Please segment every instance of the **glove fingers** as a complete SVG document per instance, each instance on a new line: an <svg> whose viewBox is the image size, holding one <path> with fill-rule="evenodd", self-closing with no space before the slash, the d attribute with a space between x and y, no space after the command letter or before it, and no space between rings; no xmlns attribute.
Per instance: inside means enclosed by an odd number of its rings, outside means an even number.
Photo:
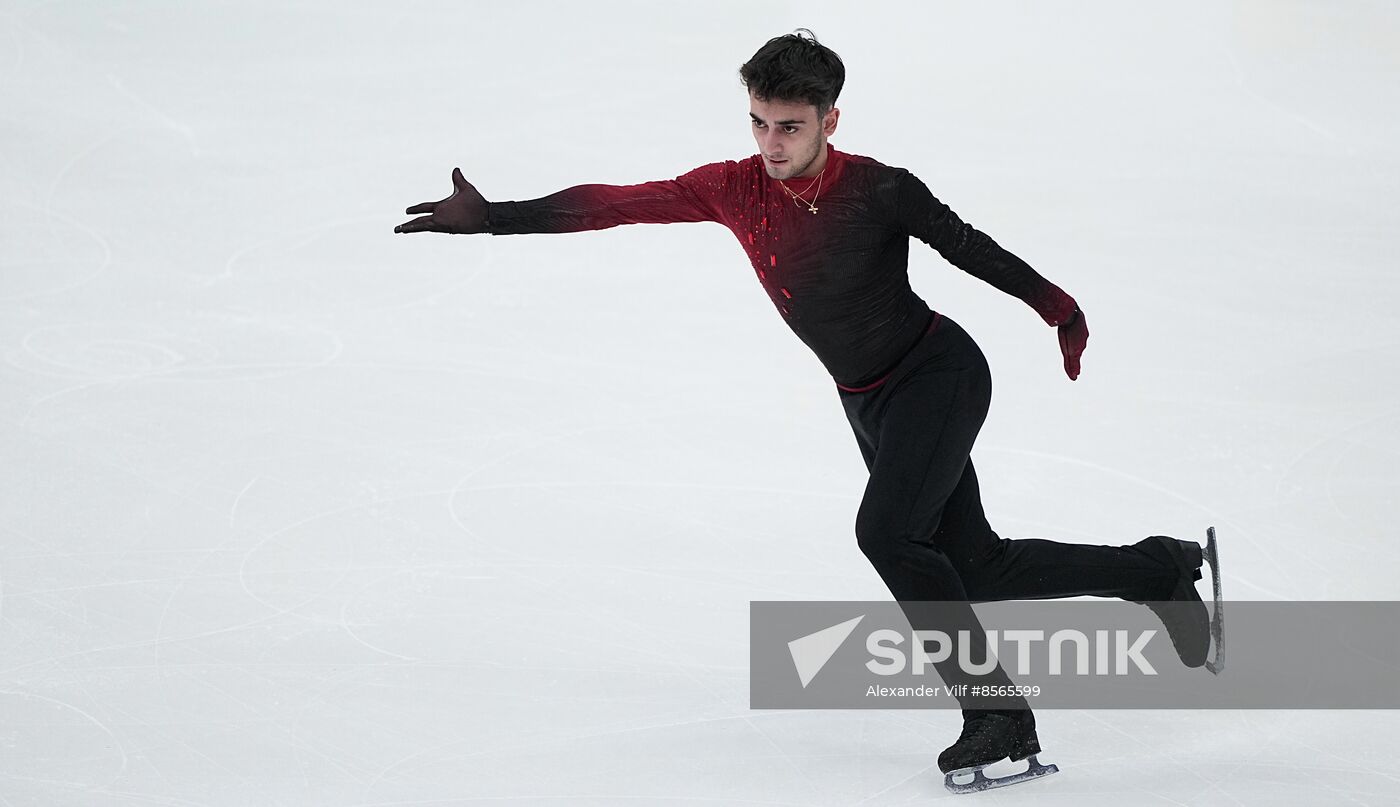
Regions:
<svg viewBox="0 0 1400 807"><path fill-rule="evenodd" d="M1076 380L1080 372L1080 358L1083 352L1087 338L1087 329L1077 329L1065 328L1058 333L1060 346L1064 359L1064 370L1071 380Z"/></svg>

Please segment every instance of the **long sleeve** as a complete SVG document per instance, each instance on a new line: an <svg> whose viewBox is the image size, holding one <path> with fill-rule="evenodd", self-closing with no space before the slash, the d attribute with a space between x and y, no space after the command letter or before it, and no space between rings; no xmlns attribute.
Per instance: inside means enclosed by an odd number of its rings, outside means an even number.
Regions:
<svg viewBox="0 0 1400 807"><path fill-rule="evenodd" d="M671 180L660 180L633 185L586 184L572 187L538 199L522 201L488 202L487 227L491 234L561 233L605 229L625 224L724 221L725 197L737 169L734 162L721 162L702 166Z"/></svg>
<svg viewBox="0 0 1400 807"><path fill-rule="evenodd" d="M1039 274L1025 262L999 245L990 237L961 220L957 214L932 194L922 181L907 171L903 171L898 182L896 218L905 232L925 242L956 267L1023 301L1036 311L1048 325L1057 326L1069 320L1076 308L1074 298Z"/></svg>

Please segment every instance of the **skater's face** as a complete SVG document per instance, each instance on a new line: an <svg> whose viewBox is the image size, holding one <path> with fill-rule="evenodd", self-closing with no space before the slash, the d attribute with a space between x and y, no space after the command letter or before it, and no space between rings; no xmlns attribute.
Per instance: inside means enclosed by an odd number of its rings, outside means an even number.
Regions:
<svg viewBox="0 0 1400 807"><path fill-rule="evenodd" d="M834 107L819 121L815 105L775 100L762 101L750 94L751 127L768 175L773 178L783 180L816 176L825 167L827 138L835 132L840 111Z"/></svg>

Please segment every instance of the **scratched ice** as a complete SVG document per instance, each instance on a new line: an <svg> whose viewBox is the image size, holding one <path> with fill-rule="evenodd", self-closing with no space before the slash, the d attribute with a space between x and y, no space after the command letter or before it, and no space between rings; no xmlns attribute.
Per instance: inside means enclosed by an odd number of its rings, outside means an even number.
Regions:
<svg viewBox="0 0 1400 807"><path fill-rule="evenodd" d="M1228 536L1230 596L1242 599L1396 599L1393 494L1400 482L1399 294L1400 10L1381 4L1196 3L1153 12L1134 4L893 6L859 17L847 3L636 5L429 4L382 10L317 1L287 7L123 2L98 6L14 1L0 23L0 806L581 804L880 805L947 799L934 758L959 730L952 712L749 710L747 602L759 599L885 599L851 532L865 473L828 377L783 325L727 230L711 225L642 226L549 238L394 236L405 205L446 195L455 164L491 199L529 198L583 182L635 183L754 153L736 67L768 37L807 25L847 60L838 148L910 168L958 211L1077 296L1094 325L1079 382L1064 379L1053 336L1030 310L912 245L914 288L976 336L993 366L996 399L975 453L987 508L1001 534L1120 544L1158 533L1199 536L1209 523ZM977 798L1001 804L1391 804L1400 801L1392 712L1043 711L1039 736L1061 775Z"/></svg>

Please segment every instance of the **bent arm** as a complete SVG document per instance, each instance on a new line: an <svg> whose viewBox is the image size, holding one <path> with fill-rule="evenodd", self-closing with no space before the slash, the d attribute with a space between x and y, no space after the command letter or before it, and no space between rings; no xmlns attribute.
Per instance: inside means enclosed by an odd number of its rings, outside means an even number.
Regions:
<svg viewBox="0 0 1400 807"><path fill-rule="evenodd" d="M934 197L921 180L905 171L898 187L897 217L906 232L931 246L956 267L1021 300L1037 312L1048 325L1059 326L1071 320L1077 307L1073 297L1039 274L1025 262L999 245L990 237L961 220L948 206Z"/></svg>
<svg viewBox="0 0 1400 807"><path fill-rule="evenodd" d="M723 221L723 199L730 174L729 163L714 163L696 169L671 180L661 180L632 185L589 184L576 186L534 200L487 203L487 231L493 234L560 233L605 229L625 224Z"/></svg>

